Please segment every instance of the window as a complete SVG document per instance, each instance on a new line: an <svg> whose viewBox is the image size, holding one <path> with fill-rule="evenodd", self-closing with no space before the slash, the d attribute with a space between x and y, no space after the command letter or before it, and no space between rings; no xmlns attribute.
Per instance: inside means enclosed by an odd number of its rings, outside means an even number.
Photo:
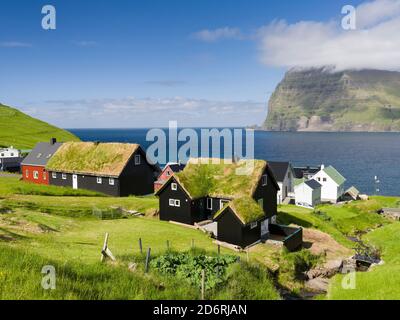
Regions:
<svg viewBox="0 0 400 320"><path fill-rule="evenodd" d="M175 200L175 207L180 207L180 200Z"/></svg>
<svg viewBox="0 0 400 320"><path fill-rule="evenodd" d="M257 227L258 226L258 222L252 222L250 225L250 229L253 229Z"/></svg>
<svg viewBox="0 0 400 320"><path fill-rule="evenodd" d="M177 183L172 183L171 186L171 190L176 191L177 189Z"/></svg>
<svg viewBox="0 0 400 320"><path fill-rule="evenodd" d="M114 178L109 178L109 185L114 185L115 183Z"/></svg>
<svg viewBox="0 0 400 320"><path fill-rule="evenodd" d="M173 199L169 199L169 206L175 206L175 200Z"/></svg>
<svg viewBox="0 0 400 320"><path fill-rule="evenodd" d="M57 173L56 172L52 172L52 178L55 179L57 178Z"/></svg>
<svg viewBox="0 0 400 320"><path fill-rule="evenodd" d="M1 157L4 157L4 153L3 154L2 152Z"/></svg>
<svg viewBox="0 0 400 320"><path fill-rule="evenodd" d="M11 153L11 157L15 156L14 155L14 153Z"/></svg>
<svg viewBox="0 0 400 320"><path fill-rule="evenodd" d="M168 169L166 172L166 176L170 176L171 174L171 173Z"/></svg>
<svg viewBox="0 0 400 320"><path fill-rule="evenodd" d="M208 210L212 210L213 205L212 207L213 202L212 204L213 200L212 202L213 199L211 198L207 198L207 208Z"/></svg>
<svg viewBox="0 0 400 320"><path fill-rule="evenodd" d="M46 158L49 159L52 155L53 154L48 154Z"/></svg>
<svg viewBox="0 0 400 320"><path fill-rule="evenodd" d="M323 182L326 182L327 180L327 178L323 178Z"/></svg>
<svg viewBox="0 0 400 320"><path fill-rule="evenodd" d="M26 170L25 173L26 178L30 177L29 176L29 170Z"/></svg>
<svg viewBox="0 0 400 320"><path fill-rule="evenodd" d="M262 186L266 186L268 183L268 176L267 175L263 175L262 178Z"/></svg>
<svg viewBox="0 0 400 320"><path fill-rule="evenodd" d="M319 183L321 180L321 178L318 178Z"/></svg>
<svg viewBox="0 0 400 320"><path fill-rule="evenodd" d="M97 177L97 184L102 184L102 178L101 177Z"/></svg>
<svg viewBox="0 0 400 320"><path fill-rule="evenodd" d="M46 180L47 178L47 174L44 170L43 175L43 179Z"/></svg>
<svg viewBox="0 0 400 320"><path fill-rule="evenodd" d="M141 156L139 155L135 155L135 165L140 165L141 163Z"/></svg>
<svg viewBox="0 0 400 320"><path fill-rule="evenodd" d="M65 180L67 179L67 175L64 173L62 173L62 179Z"/></svg>
<svg viewBox="0 0 400 320"><path fill-rule="evenodd" d="M34 179L37 180L39 177L39 172L38 171L34 171L33 174Z"/></svg>

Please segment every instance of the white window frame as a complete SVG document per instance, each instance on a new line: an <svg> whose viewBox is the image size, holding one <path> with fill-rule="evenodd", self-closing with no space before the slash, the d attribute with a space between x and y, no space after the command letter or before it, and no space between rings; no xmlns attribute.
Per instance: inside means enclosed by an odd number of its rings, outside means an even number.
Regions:
<svg viewBox="0 0 400 320"><path fill-rule="evenodd" d="M39 178L39 172L37 171L33 171L33 178L36 180L40 179Z"/></svg>
<svg viewBox="0 0 400 320"><path fill-rule="evenodd" d="M114 178L109 178L109 185L115 186L113 185L115 185L115 181Z"/></svg>
<svg viewBox="0 0 400 320"><path fill-rule="evenodd" d="M176 191L177 191L177 187L178 189L177 183L171 183L171 190Z"/></svg>
<svg viewBox="0 0 400 320"><path fill-rule="evenodd" d="M140 165L141 163L141 156L142 155L138 154L136 155L135 156L135 160L134 161L135 165Z"/></svg>
<svg viewBox="0 0 400 320"><path fill-rule="evenodd" d="M25 173L26 178L30 177L29 176L29 170L27 169L26 168Z"/></svg>
<svg viewBox="0 0 400 320"><path fill-rule="evenodd" d="M66 180L67 179L67 175L64 173L62 173L62 180Z"/></svg>
<svg viewBox="0 0 400 320"><path fill-rule="evenodd" d="M47 180L47 172L45 171L43 171L43 180Z"/></svg>
<svg viewBox="0 0 400 320"><path fill-rule="evenodd" d="M169 199L169 206L174 207L175 205L175 199Z"/></svg>
<svg viewBox="0 0 400 320"><path fill-rule="evenodd" d="M267 186L268 184L268 175L262 175L262 186Z"/></svg>
<svg viewBox="0 0 400 320"><path fill-rule="evenodd" d="M97 184L102 184L102 177L96 177L96 180Z"/></svg>
<svg viewBox="0 0 400 320"><path fill-rule="evenodd" d="M207 198L207 203L206 205L208 210L212 210L213 208L213 199L211 198Z"/></svg>
<svg viewBox="0 0 400 320"><path fill-rule="evenodd" d="M181 205L180 200L175 200L175 207L180 207Z"/></svg>
<svg viewBox="0 0 400 320"><path fill-rule="evenodd" d="M52 172L52 177L53 179L57 179L57 173L56 172Z"/></svg>
<svg viewBox="0 0 400 320"><path fill-rule="evenodd" d="M253 229L257 227L258 226L258 222L252 222L250 225L250 229Z"/></svg>

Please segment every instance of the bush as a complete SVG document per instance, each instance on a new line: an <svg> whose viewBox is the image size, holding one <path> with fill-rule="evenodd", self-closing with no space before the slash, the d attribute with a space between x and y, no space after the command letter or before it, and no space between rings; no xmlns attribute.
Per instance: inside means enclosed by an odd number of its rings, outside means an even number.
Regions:
<svg viewBox="0 0 400 320"><path fill-rule="evenodd" d="M296 252L289 252L285 250L278 259L281 267L279 270L280 275L283 274L293 280L303 279L304 273L313 268L322 261L322 256L313 254L307 250L303 250Z"/></svg>
<svg viewBox="0 0 400 320"><path fill-rule="evenodd" d="M152 260L150 264L151 267L156 269L163 274L175 276L178 278L187 280L191 284L200 287L201 285L201 276L202 270L205 270L206 281L205 282L207 289L210 289L223 282L226 272L226 268L231 264L237 261L237 257L230 255L208 256L203 253L200 254L194 250L193 252L180 253L176 252L169 252Z"/></svg>

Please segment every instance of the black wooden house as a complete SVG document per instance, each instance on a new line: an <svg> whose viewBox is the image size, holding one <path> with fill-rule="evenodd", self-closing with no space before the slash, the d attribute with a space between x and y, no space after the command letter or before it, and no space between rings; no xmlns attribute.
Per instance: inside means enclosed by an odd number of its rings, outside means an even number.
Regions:
<svg viewBox="0 0 400 320"><path fill-rule="evenodd" d="M145 195L153 193L153 186L155 179L160 171L159 167L148 162L144 150L137 144L111 143L77 142L69 142L63 144L56 152L48 163L46 168L49 173L49 180L51 185L62 186L67 186L77 189L84 189L96 191L109 195L119 197L134 195Z"/></svg>
<svg viewBox="0 0 400 320"><path fill-rule="evenodd" d="M192 224L209 219L212 219L217 222L217 240L245 247L255 243L268 236L270 224L274 223L277 212L277 194L279 187L266 161L258 160L245 160L220 164L211 164L212 160L196 159L191 159L184 170L170 178L156 194L159 198L160 220L175 221L187 224ZM239 174L238 169L247 167L249 161L253 162L247 174Z"/></svg>

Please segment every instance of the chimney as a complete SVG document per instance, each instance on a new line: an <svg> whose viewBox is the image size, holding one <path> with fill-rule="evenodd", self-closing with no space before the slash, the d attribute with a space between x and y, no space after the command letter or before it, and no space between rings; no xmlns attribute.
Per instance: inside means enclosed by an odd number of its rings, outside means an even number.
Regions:
<svg viewBox="0 0 400 320"><path fill-rule="evenodd" d="M324 170L325 166L323 163L321 166L321 170Z"/></svg>
<svg viewBox="0 0 400 320"><path fill-rule="evenodd" d="M57 142L57 139L55 138L51 138L50 140L50 144L53 145Z"/></svg>

